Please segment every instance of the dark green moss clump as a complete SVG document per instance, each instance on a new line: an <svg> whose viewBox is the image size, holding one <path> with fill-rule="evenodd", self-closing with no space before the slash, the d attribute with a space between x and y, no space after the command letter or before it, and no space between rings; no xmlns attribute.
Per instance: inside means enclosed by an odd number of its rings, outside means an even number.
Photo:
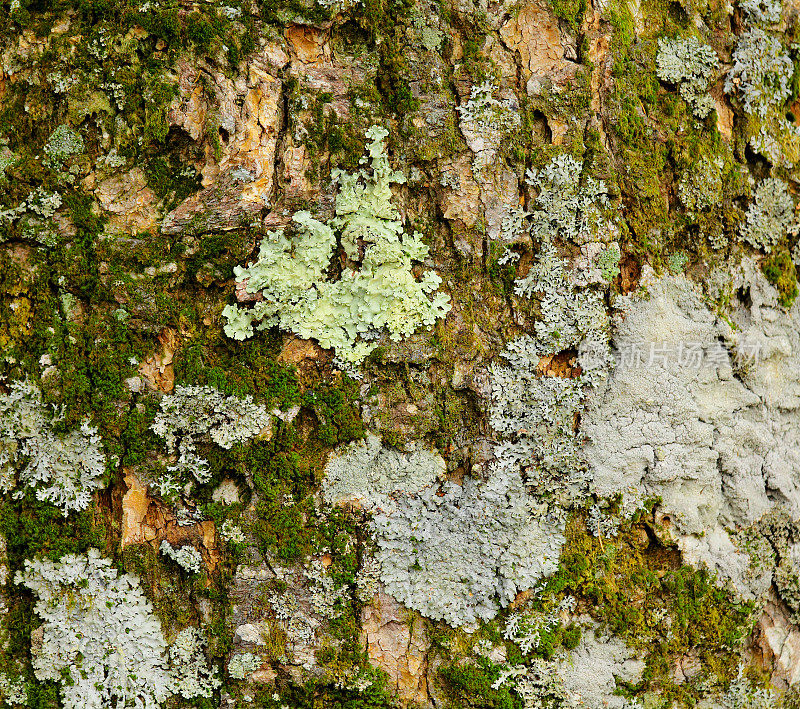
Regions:
<svg viewBox="0 0 800 709"><path fill-rule="evenodd" d="M520 709L523 705L522 698L507 686L493 690L492 685L499 677L500 668L483 658L479 658L476 664L448 664L439 669L438 678L451 707L468 707L472 709Z"/></svg>

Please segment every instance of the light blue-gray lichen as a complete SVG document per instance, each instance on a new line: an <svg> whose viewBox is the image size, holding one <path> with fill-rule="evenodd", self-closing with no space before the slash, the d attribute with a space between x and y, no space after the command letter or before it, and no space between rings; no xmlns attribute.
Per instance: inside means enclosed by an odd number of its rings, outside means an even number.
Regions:
<svg viewBox="0 0 800 709"><path fill-rule="evenodd" d="M756 248L768 252L791 231L795 231L797 227L794 217L794 202L786 183L778 178L767 178L757 185L753 202L748 209L745 221L740 230L739 238Z"/></svg>
<svg viewBox="0 0 800 709"><path fill-rule="evenodd" d="M93 492L100 487L106 463L97 429L84 422L79 429L64 433L56 432L54 426L62 417L62 412L49 410L43 403L41 392L34 384L26 381L11 382L9 394L0 395L0 490L6 493L16 489L15 497L23 496L26 488L34 489L37 499L50 502L60 508L66 517L73 510L79 511L88 508Z"/></svg>
<svg viewBox="0 0 800 709"><path fill-rule="evenodd" d="M220 687L221 681L216 668L208 664L203 649L208 644L200 630L194 627L187 627L179 632L169 649L169 662L172 679L172 692L186 699L209 698L213 695L214 691Z"/></svg>
<svg viewBox="0 0 800 709"><path fill-rule="evenodd" d="M383 447L378 436L370 434L365 441L353 443L332 455L325 469L325 478L323 482L323 494L328 504L336 504L345 501L357 501L366 508L384 507L390 495L396 492L415 493L432 484L447 471L445 461L438 452L422 448L407 455L395 449Z"/></svg>
<svg viewBox="0 0 800 709"><path fill-rule="evenodd" d="M715 106L708 92L709 85L716 73L719 63L715 51L710 46L700 43L694 36L683 39L670 39L662 38L658 40L658 53L656 58L657 74L661 80L678 86L679 94L691 107L694 114L699 118L705 118Z"/></svg>
<svg viewBox="0 0 800 709"><path fill-rule="evenodd" d="M768 34L759 28L754 28L741 35L732 56L733 66L727 75L724 88L728 94L738 93L741 97L745 111L764 119L773 111L780 107L790 95L792 78L794 70L792 61L779 39Z"/></svg>
<svg viewBox="0 0 800 709"><path fill-rule="evenodd" d="M540 313L532 335L525 335L509 343L502 355L506 362L491 365L492 405L489 422L501 439L494 450L496 470L525 472L525 479L535 493L565 503L580 497L587 492L588 476L579 451L580 443L575 425L587 389L602 381L611 367L609 321L604 302L604 287L616 276L621 253L615 241L603 250L602 242L618 232L610 217L605 184L582 175L582 164L570 156L561 156L553 159L542 171L529 174L529 183L539 191L530 217L530 231L540 243L540 249L527 274L515 282L515 295L538 300ZM595 279L570 268L553 244L554 237L579 243L598 252L597 257L585 261L600 273ZM579 376L542 376L540 366L546 359L567 351L575 351L575 365L580 368ZM597 283L601 287L588 287L577 283Z"/></svg>
<svg viewBox="0 0 800 709"><path fill-rule="evenodd" d="M538 192L534 207L530 215L530 234L536 240L542 239L549 241L556 238L581 244L593 241L605 242L615 230L606 213L609 207L608 192L604 182L583 174L583 164L570 155L563 154L553 158L542 170L528 170L526 177L527 183Z"/></svg>
<svg viewBox="0 0 800 709"><path fill-rule="evenodd" d="M159 550L163 554L171 559L182 568L189 573L199 573L202 566L202 557L199 551L189 544L176 548L171 545L167 540L162 540Z"/></svg>
<svg viewBox="0 0 800 709"><path fill-rule="evenodd" d="M739 7L749 22L756 24L773 24L779 22L781 18L782 6L781 0L741 0Z"/></svg>
<svg viewBox="0 0 800 709"><path fill-rule="evenodd" d="M486 483L466 477L461 485L451 482L425 488L418 494L399 497L387 510L375 516L373 524L382 581L388 593L407 606L434 620L443 620L453 626L464 626L491 619L521 591L532 588L539 580L555 571L564 541L564 518L556 514L545 516L534 515L531 509L531 499L525 492L519 473L506 472L492 476Z"/></svg>
<svg viewBox="0 0 800 709"><path fill-rule="evenodd" d="M41 643L34 646L32 664L37 680L60 682L63 709L104 709L108 707L146 709L158 709L172 692L173 680L165 661L166 646L159 623L136 578L127 574L119 575L109 559L104 559L96 549L90 549L86 555L67 555L57 562L46 560L25 561L25 570L16 573L15 582L28 588L37 598L33 611L43 620Z"/></svg>
<svg viewBox="0 0 800 709"><path fill-rule="evenodd" d="M169 473L176 474L163 476L158 484L162 497L169 497L181 487L184 480L179 484L178 479L190 476L198 483L205 484L212 478L207 460L197 454L197 442L209 440L226 449L230 449L235 443L243 443L271 429L272 416L265 406L257 403L249 396L243 398L228 396L216 389L206 386L186 386L178 385L172 393L162 397L159 410L151 427L156 434L165 440L167 453L179 456L174 465L168 468Z"/></svg>
<svg viewBox="0 0 800 709"><path fill-rule="evenodd" d="M405 234L399 212L392 202L391 184L405 182L404 174L391 170L384 143L389 131L374 125L367 131L370 172L361 170L352 175L335 169L332 178L340 186L336 201L336 216L328 225L318 221L307 212L298 212L293 218L298 230L290 239L281 231L272 231L261 243L258 260L252 266L235 268L236 280L244 284L248 293L259 294L263 298L250 309L229 304L222 312L226 319L225 332L230 337L241 340L253 336L254 330L277 326L305 338L317 340L323 348L335 348L338 359L349 365L357 365L376 347L375 336L384 331L395 341L412 334L421 327L432 325L450 310L449 295L436 292L441 280L434 271L426 271L418 281L412 271L413 263L426 259L429 251L419 232ZM348 261L339 280L326 280L336 245L337 234Z"/></svg>
<svg viewBox="0 0 800 709"><path fill-rule="evenodd" d="M721 157L713 158L704 156L684 172L678 183L678 195L683 205L692 212L705 210L721 202L723 185L722 178L724 163Z"/></svg>
<svg viewBox="0 0 800 709"><path fill-rule="evenodd" d="M47 156L46 163L53 167L59 167L71 157L79 154L84 151L84 141L80 134L79 134L67 125L62 124L55 129L49 138L43 150Z"/></svg>

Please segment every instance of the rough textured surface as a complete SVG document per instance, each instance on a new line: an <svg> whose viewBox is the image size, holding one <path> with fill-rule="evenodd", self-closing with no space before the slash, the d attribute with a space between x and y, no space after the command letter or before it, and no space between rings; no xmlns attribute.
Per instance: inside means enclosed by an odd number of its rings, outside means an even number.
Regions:
<svg viewBox="0 0 800 709"><path fill-rule="evenodd" d="M112 709L114 697L93 696L116 672L81 673L95 655L112 669L137 656L125 638L102 643L127 605L109 598L111 623L98 627L85 600L104 594L84 561L99 548L116 583L136 577L168 676L149 709L320 709L566 709L717 709L800 706L797 641L800 613L800 319L798 310L800 114L798 2L792 1L536 0L213 0L196 4L172 0L10 0L0 9L0 581L0 701L51 709L88 701ZM30 568L57 570L75 581L45 612L66 613L80 652L42 666L55 625L38 613L37 590L8 582Z"/></svg>

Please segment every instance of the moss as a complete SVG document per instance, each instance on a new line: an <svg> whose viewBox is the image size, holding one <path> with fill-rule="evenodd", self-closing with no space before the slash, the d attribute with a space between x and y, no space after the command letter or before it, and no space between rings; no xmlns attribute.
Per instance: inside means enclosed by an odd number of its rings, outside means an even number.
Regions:
<svg viewBox="0 0 800 709"><path fill-rule="evenodd" d="M161 623L164 635L168 638L180 629L196 624L197 616L193 606L194 596L192 582L186 580L178 569L171 575L168 563L163 563L163 558L153 547L146 543L129 545L124 549L120 563L122 570L134 574L140 579L142 587L152 604L154 611Z"/></svg>
<svg viewBox="0 0 800 709"><path fill-rule="evenodd" d="M51 504L39 501L29 492L20 501L9 497L0 504L0 531L6 539L10 569L22 569L23 561L38 555L55 560L68 553L80 554L93 547L103 550L107 547L107 529L101 510L95 506L65 518L60 510Z"/></svg>
<svg viewBox="0 0 800 709"><path fill-rule="evenodd" d="M678 550L662 546L657 540L651 513L643 513L615 538L602 540L588 534L583 519L577 516L567 525L567 542L562 553L559 570L548 581L543 596L546 602L567 593L578 597L578 612L587 612L642 654L646 667L639 691L658 690L661 696L678 700L683 706L695 701L701 696L703 679L722 683L734 676L741 644L753 628L753 603L736 603L707 570L697 570L681 565ZM688 654L698 657L704 671L703 676L681 685L675 685L671 675L675 660Z"/></svg>
<svg viewBox="0 0 800 709"><path fill-rule="evenodd" d="M491 685L499 678L500 669L487 660L479 658L476 664L449 664L440 668L437 678L451 707L471 707L477 709L520 709L523 705L522 699L507 686L494 690Z"/></svg>
<svg viewBox="0 0 800 709"><path fill-rule="evenodd" d="M778 301L784 308L790 308L794 302L798 294L797 272L789 251L785 246L775 250L771 256L762 262L762 270L768 281L778 289Z"/></svg>
<svg viewBox="0 0 800 709"><path fill-rule="evenodd" d="M281 701L294 709L318 709L323 706L327 709L395 709L400 703L389 688L385 673L375 668L367 668L359 675L372 683L367 688L360 690L346 688L347 681L342 682L343 686L337 686L323 679L312 680L302 685L289 686L281 694Z"/></svg>
<svg viewBox="0 0 800 709"><path fill-rule="evenodd" d="M147 162L145 169L148 185L160 200L164 200L166 209L171 210L181 202L201 188L200 176L193 167L181 164L180 160L174 155L167 156L157 155Z"/></svg>
<svg viewBox="0 0 800 709"><path fill-rule="evenodd" d="M555 15L566 22L573 32L577 33L580 28L586 8L586 4L585 0L550 0L551 6Z"/></svg>

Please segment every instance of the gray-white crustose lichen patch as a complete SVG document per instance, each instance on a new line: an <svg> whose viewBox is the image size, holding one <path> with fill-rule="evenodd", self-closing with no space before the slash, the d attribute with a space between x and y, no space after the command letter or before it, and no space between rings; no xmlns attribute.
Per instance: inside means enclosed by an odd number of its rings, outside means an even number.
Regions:
<svg viewBox="0 0 800 709"><path fill-rule="evenodd" d="M777 306L776 293L753 262L746 259L731 285L748 293L744 301L735 301L729 317L736 328L711 313L695 286L682 276L663 278L651 287L649 299L629 300L613 337L618 366L587 406L583 429L591 440L586 451L596 493L604 497L634 488L647 496L662 498L659 509L670 517L688 560L706 563L724 578L730 578L744 595L759 595L763 590L763 578L745 579L749 560L735 549L725 528L751 525L776 504L782 504L796 518L800 489L795 471L800 470L800 308L785 312Z"/></svg>

